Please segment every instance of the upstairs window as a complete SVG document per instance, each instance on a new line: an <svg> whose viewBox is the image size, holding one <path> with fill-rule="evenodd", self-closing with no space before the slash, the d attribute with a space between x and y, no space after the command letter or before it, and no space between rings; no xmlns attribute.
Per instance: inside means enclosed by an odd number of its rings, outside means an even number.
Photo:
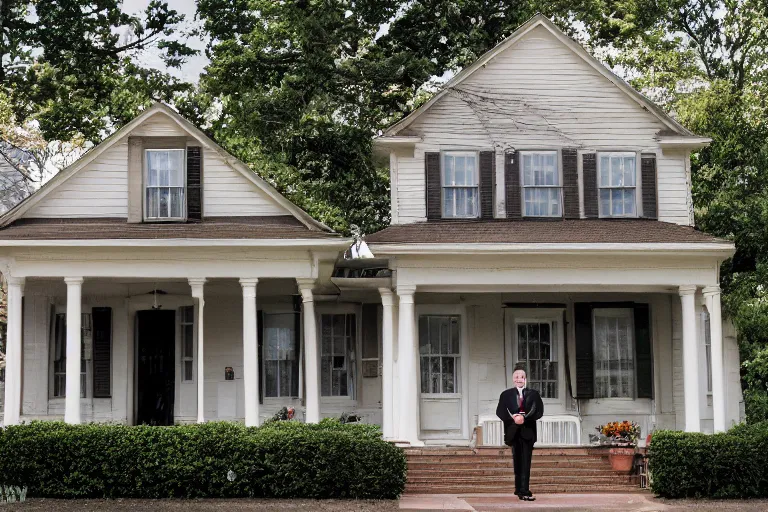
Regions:
<svg viewBox="0 0 768 512"><path fill-rule="evenodd" d="M442 214L443 218L475 218L479 216L479 187L477 154L473 152L448 152L443 154L441 186L442 186L442 199L443 203Z"/></svg>
<svg viewBox="0 0 768 512"><path fill-rule="evenodd" d="M524 206L523 215L529 217L562 217L561 181L556 150L546 152L521 152L521 166L523 189L523 200Z"/></svg>
<svg viewBox="0 0 768 512"><path fill-rule="evenodd" d="M146 150L145 201L145 219L150 220L183 220L185 216L185 149L169 149L157 150Z"/></svg>
<svg viewBox="0 0 768 512"><path fill-rule="evenodd" d="M636 202L637 193L636 158L635 153L599 153L599 216L604 217L637 217Z"/></svg>

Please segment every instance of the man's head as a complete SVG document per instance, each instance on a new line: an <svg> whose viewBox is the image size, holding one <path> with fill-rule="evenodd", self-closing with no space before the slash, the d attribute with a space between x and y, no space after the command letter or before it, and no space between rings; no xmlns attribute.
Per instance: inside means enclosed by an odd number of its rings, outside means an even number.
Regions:
<svg viewBox="0 0 768 512"><path fill-rule="evenodd" d="M516 366L513 372L513 376L512 377L515 387L521 388L525 387L526 383L526 373L525 369L521 366Z"/></svg>

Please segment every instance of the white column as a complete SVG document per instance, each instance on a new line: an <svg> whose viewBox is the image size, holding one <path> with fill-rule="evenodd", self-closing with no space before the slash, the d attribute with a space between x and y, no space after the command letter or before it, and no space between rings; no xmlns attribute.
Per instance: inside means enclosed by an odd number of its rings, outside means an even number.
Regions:
<svg viewBox="0 0 768 512"><path fill-rule="evenodd" d="M303 323L304 333L306 393L305 404L306 415L305 419L306 423L318 423L320 419L320 394L319 363L317 331L312 290L314 283L314 279L296 279L303 302Z"/></svg>
<svg viewBox="0 0 768 512"><path fill-rule="evenodd" d="M721 290L718 285L705 287L703 291L709 316L710 327L711 349L712 393L714 427L714 432L724 432L726 428L726 401L724 371L721 302Z"/></svg>
<svg viewBox="0 0 768 512"><path fill-rule="evenodd" d="M240 279L243 297L243 355L244 359L243 370L245 417L245 426L259 426L259 397L258 346L257 303L256 294L258 279L252 279Z"/></svg>
<svg viewBox="0 0 768 512"><path fill-rule="evenodd" d="M399 330L398 341L399 347L398 366L400 381L400 425L398 436L400 440L407 441L413 446L422 445L418 437L419 433L418 396L418 377L419 367L416 352L415 301L414 303L415 286L397 286L397 292L399 299Z"/></svg>
<svg viewBox="0 0 768 512"><path fill-rule="evenodd" d="M394 311L393 313L394 299L394 294L389 288L379 288L382 304L382 422L383 437L386 439L394 439L394 416L393 412L394 404L393 400L394 392L393 365Z"/></svg>
<svg viewBox="0 0 768 512"><path fill-rule="evenodd" d="M66 331L66 382L65 405L65 422L71 424L81 424L81 315L82 277L66 277L65 281L67 288Z"/></svg>
<svg viewBox="0 0 768 512"><path fill-rule="evenodd" d="M685 432L700 432L700 409L699 356L698 351L695 306L695 300L696 286L679 286L679 294L681 298L682 314L683 350L684 396L685 418Z"/></svg>
<svg viewBox="0 0 768 512"><path fill-rule="evenodd" d="M204 361L204 297L203 290L206 278L189 278L188 280L192 291L191 295L195 300L196 305L197 341L197 422L202 424L205 420L204 396L205 386Z"/></svg>
<svg viewBox="0 0 768 512"><path fill-rule="evenodd" d="M7 327L5 385L5 398L4 425L15 425L20 423L21 397L21 370L22 348L22 301L24 286L24 278L7 277L8 286L7 293Z"/></svg>

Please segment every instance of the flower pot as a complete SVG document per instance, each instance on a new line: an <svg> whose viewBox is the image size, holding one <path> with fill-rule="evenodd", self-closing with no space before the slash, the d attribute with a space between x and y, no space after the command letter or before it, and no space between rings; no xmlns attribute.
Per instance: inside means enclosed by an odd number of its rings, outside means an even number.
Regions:
<svg viewBox="0 0 768 512"><path fill-rule="evenodd" d="M609 450L609 461L613 470L622 473L630 473L632 470L635 452L634 448L630 448L614 447Z"/></svg>

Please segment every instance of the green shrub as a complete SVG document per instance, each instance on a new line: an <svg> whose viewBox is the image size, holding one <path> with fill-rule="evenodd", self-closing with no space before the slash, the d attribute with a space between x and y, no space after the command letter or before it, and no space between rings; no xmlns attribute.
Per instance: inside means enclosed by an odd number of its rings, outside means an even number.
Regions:
<svg viewBox="0 0 768 512"><path fill-rule="evenodd" d="M765 455L768 451L768 422L749 425L738 425L726 433L712 435L674 431L662 431L654 433L649 449L650 469L653 481L651 490L658 495L671 498L692 497L723 498L739 498L768 497L768 465L765 461Z"/></svg>
<svg viewBox="0 0 768 512"><path fill-rule="evenodd" d="M405 483L406 462L403 451L382 440L377 426L341 424L337 421L324 421L314 426L295 422L276 422L257 428L247 428L239 424L223 423L167 427L104 425L86 425L72 426L57 422L39 422L0 429L0 471L7 485L28 486L30 496L58 498L135 498L260 497L394 499L402 493Z"/></svg>

